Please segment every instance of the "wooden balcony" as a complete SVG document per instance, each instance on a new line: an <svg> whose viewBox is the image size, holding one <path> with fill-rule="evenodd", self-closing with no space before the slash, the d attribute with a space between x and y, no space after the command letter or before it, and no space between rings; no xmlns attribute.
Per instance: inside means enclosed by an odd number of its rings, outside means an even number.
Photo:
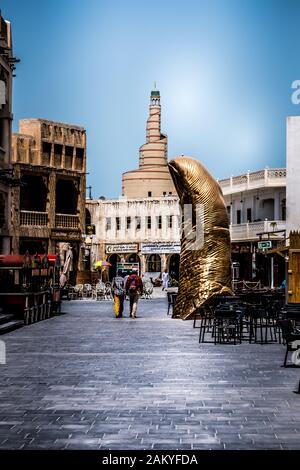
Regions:
<svg viewBox="0 0 300 470"><path fill-rule="evenodd" d="M55 219L55 227L59 228L72 229L78 229L79 227L79 220L77 215L63 214L56 214Z"/></svg>
<svg viewBox="0 0 300 470"><path fill-rule="evenodd" d="M30 211L21 210L20 213L20 225L23 226L47 226L48 222L48 215L46 212Z"/></svg>

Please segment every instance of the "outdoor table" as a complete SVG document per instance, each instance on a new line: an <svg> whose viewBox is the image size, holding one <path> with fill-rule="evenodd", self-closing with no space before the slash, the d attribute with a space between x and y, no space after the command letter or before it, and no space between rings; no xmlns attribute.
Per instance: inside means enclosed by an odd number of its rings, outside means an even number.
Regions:
<svg viewBox="0 0 300 470"><path fill-rule="evenodd" d="M42 291L38 292L10 292L0 293L0 303L2 307L13 310L13 313L23 318L26 325L29 321L29 311L31 314L30 322L37 321L39 314L47 313L43 311L47 306L48 291Z"/></svg>

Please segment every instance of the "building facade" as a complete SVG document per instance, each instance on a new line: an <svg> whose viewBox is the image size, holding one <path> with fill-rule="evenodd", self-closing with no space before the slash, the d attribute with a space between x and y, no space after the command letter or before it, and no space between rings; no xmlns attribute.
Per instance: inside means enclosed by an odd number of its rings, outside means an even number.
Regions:
<svg viewBox="0 0 300 470"><path fill-rule="evenodd" d="M12 223L14 231L13 244L13 252L23 254L28 250L30 254L39 253L59 253L64 257L70 244L73 252L74 276L77 265L81 269L82 259L81 246L82 236L85 232L85 200L86 178L86 132L83 127L40 119L24 119L19 122L19 133L13 135L12 142L12 160L15 177L20 179L22 185L13 189L12 200Z"/></svg>
<svg viewBox="0 0 300 470"><path fill-rule="evenodd" d="M232 248L232 261L236 264L239 278L249 281L260 280L263 285L279 286L285 277L285 266L284 259L278 255L265 257L264 248L276 248L285 240L286 234L286 169L280 168L273 168L248 173L219 181L224 197L229 217Z"/></svg>
<svg viewBox="0 0 300 470"><path fill-rule="evenodd" d="M11 213L10 209L11 203L11 179L12 175L11 170L11 134L12 112L12 79L15 59L13 58L12 47L11 24L3 19L0 11L0 254L9 254L11 249Z"/></svg>
<svg viewBox="0 0 300 470"><path fill-rule="evenodd" d="M299 202L300 198L300 187L299 183L300 179L300 157L299 159L300 151L300 116L291 116L287 118L286 146L287 156L287 235L291 231L300 230L300 206Z"/></svg>
<svg viewBox="0 0 300 470"><path fill-rule="evenodd" d="M125 172L122 177L122 195L130 198L160 197L167 195L176 195L176 191L168 168L168 140L166 135L161 132L161 116L160 93L157 89L151 90L149 113L146 130L146 143L139 148L139 168L131 171Z"/></svg>
<svg viewBox="0 0 300 470"><path fill-rule="evenodd" d="M92 222L95 226L95 235L86 238L92 260L103 259L111 262L110 277L115 273L117 263L126 262L139 262L141 274L160 276L163 270L167 269L172 277L178 278L179 268L181 213L177 196L166 196L154 198L122 198L118 200L87 200L87 208ZM224 197L230 221L230 228L232 247L232 260L234 264L236 278L247 281L260 281L264 285L279 285L285 277L285 265L280 256L266 257L259 243L268 241L267 246L274 248L285 239L286 169L266 169L219 181Z"/></svg>
<svg viewBox="0 0 300 470"><path fill-rule="evenodd" d="M86 204L88 212L95 227L95 235L86 238L86 247L91 253L91 266L95 260L108 260L112 265L107 275L111 279L115 274L118 263L137 263L140 273L149 277L159 277L164 269L168 269L173 277L177 278L179 272L180 234L180 212L177 196L170 196L150 198L121 198L117 200L87 200Z"/></svg>

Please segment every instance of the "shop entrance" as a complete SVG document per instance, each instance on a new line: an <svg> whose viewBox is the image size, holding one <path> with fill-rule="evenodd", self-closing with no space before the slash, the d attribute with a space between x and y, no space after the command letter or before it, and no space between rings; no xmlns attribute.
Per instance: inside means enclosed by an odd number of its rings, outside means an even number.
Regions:
<svg viewBox="0 0 300 470"><path fill-rule="evenodd" d="M180 261L180 255L178 254L172 254L170 258L169 265L169 276L174 279L179 280Z"/></svg>

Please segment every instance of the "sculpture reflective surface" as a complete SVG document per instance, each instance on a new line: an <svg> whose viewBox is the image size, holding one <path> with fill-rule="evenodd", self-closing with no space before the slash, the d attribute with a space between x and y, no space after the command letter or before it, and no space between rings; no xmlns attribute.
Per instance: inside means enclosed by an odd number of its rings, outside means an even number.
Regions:
<svg viewBox="0 0 300 470"><path fill-rule="evenodd" d="M228 216L220 186L217 182L201 164L200 162L192 158L183 156L173 159L169 164L170 172L179 196L181 208L184 215L185 209L189 204L192 209L192 214L189 221L184 220L184 227L191 227L183 230L181 243L179 289L172 317L186 319L191 318L197 308L214 296L219 295L232 295L231 282L231 252ZM202 224L203 242L197 245L191 237L191 232L196 233L198 224Z"/></svg>

